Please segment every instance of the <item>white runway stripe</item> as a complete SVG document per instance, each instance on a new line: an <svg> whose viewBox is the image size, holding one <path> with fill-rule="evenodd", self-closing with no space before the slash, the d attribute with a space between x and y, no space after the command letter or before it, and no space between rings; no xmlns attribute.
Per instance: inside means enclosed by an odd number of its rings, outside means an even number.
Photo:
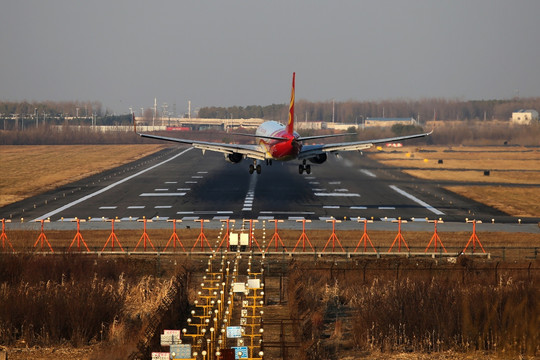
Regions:
<svg viewBox="0 0 540 360"><path fill-rule="evenodd" d="M214 215L213 220L227 220L231 218L228 216L215 216Z"/></svg>
<svg viewBox="0 0 540 360"><path fill-rule="evenodd" d="M360 170L358 170L362 173L368 176L376 178L377 176L372 172L368 170L362 169Z"/></svg>
<svg viewBox="0 0 540 360"><path fill-rule="evenodd" d="M183 192L178 192L180 193L142 193L138 196L143 197L156 197L179 196L183 196L187 193Z"/></svg>
<svg viewBox="0 0 540 360"><path fill-rule="evenodd" d="M408 193L400 189L394 185L390 185L389 187L393 189L393 190L406 197L419 204L427 209L437 215L444 215L444 213L423 201Z"/></svg>
<svg viewBox="0 0 540 360"><path fill-rule="evenodd" d="M360 197L360 195L356 193L326 193L319 192L315 193L315 196L324 197Z"/></svg>
<svg viewBox="0 0 540 360"><path fill-rule="evenodd" d="M252 211L252 208L255 194L255 190L258 176L255 175L251 176L249 187L246 195L242 210L243 211Z"/></svg>

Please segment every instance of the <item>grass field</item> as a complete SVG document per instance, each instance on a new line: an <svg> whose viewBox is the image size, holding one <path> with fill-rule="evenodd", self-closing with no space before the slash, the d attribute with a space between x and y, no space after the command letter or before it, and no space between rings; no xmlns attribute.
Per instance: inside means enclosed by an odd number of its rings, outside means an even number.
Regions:
<svg viewBox="0 0 540 360"><path fill-rule="evenodd" d="M66 184L121 165L133 161L162 149L165 145L71 145L61 146L38 145L34 146L0 146L0 152L2 175L0 179L0 207L55 188Z"/></svg>
<svg viewBox="0 0 540 360"><path fill-rule="evenodd" d="M384 148L370 153L375 159L386 165L404 168L404 172L418 178L444 182L457 182L457 184L443 186L449 190L498 209L514 216L527 217L540 217L540 204L538 200L540 196L540 148L520 147L515 146L487 147L450 147L424 146L422 147ZM489 176L485 175L485 171L489 171Z"/></svg>

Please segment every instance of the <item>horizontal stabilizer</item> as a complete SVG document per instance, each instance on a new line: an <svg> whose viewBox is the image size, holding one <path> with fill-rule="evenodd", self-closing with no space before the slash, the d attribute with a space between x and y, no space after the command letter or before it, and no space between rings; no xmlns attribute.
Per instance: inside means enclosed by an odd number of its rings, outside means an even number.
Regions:
<svg viewBox="0 0 540 360"><path fill-rule="evenodd" d="M342 134L336 134L324 135L312 136L300 137L299 136L298 141L306 141L316 139L329 138L334 137L338 137L350 135L356 135L356 133L344 133Z"/></svg>
<svg viewBox="0 0 540 360"><path fill-rule="evenodd" d="M261 135L250 134L240 133L229 133L232 135L238 135L243 136L260 138L276 140L289 140L288 138L282 137L269 136Z"/></svg>

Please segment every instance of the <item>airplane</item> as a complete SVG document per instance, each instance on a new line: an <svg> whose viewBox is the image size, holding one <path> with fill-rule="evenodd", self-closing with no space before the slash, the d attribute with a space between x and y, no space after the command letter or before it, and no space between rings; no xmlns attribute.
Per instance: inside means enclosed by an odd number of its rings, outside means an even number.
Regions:
<svg viewBox="0 0 540 360"><path fill-rule="evenodd" d="M239 163L245 158L253 159L253 164L249 164L249 173L261 174L262 169L259 161L265 161L267 165L271 165L273 161L285 161L298 160L302 162L299 166L299 174L311 174L311 167L306 161L316 164L322 164L328 159L327 154L351 151L360 151L371 147L375 144L400 141L428 136L433 132L379 139L315 145L304 145L303 143L310 140L342 136L350 134L340 134L309 136L303 137L294 131L295 74L293 71L292 87L289 110L288 121L286 125L280 123L276 121L266 121L259 126L255 134L234 134L238 135L256 137L256 144L233 144L209 142L138 133L135 126L135 132L142 137L188 144L195 148L203 150L203 155L206 150L223 153L226 160L232 163ZM133 114L134 127L135 119Z"/></svg>

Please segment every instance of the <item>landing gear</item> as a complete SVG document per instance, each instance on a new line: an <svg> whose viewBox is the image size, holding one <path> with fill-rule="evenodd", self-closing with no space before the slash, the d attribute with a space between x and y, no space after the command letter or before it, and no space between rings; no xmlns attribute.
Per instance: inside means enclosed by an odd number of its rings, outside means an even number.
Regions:
<svg viewBox="0 0 540 360"><path fill-rule="evenodd" d="M249 164L249 173L252 174L255 172L258 174L261 174L262 170L262 168L260 164L253 163L255 164Z"/></svg>
<svg viewBox="0 0 540 360"><path fill-rule="evenodd" d="M308 176L311 172L311 167L310 165L306 165L306 160L303 160L303 164L300 164L299 167L299 174L303 174L304 170Z"/></svg>

